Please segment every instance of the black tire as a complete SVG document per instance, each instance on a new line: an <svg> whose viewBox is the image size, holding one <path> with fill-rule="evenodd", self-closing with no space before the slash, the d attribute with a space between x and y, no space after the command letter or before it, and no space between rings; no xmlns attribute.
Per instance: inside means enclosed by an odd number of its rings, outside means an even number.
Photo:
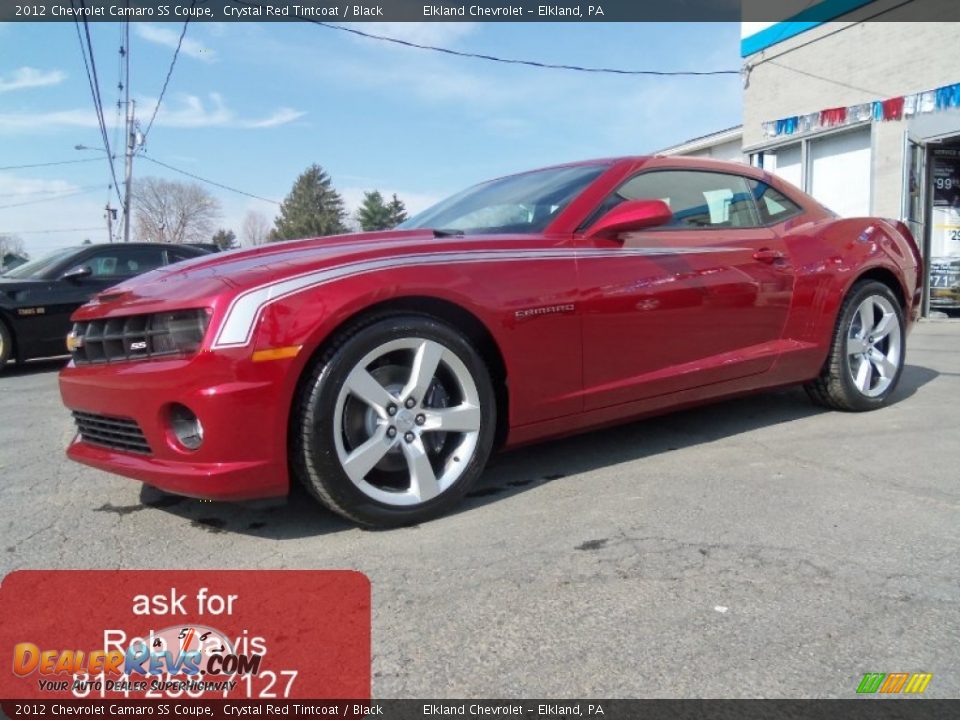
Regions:
<svg viewBox="0 0 960 720"><path fill-rule="evenodd" d="M313 496L331 510L361 525L384 528L415 524L444 514L461 501L483 471L494 441L496 421L496 403L489 372L483 360L466 338L446 324L430 317L405 314L375 317L352 327L335 337L307 371L299 388L291 421L291 457L294 474ZM391 505L372 498L349 478L338 455L336 433L341 433L339 441L342 447L344 435L343 420L336 423L338 398L350 374L366 356L390 341L420 339L438 343L455 355L467 370L475 385L480 407L480 425L472 455L451 485L431 499L408 506Z"/></svg>
<svg viewBox="0 0 960 720"><path fill-rule="evenodd" d="M13 342L11 334L3 320L0 320L0 372L2 372L12 355L13 347Z"/></svg>
<svg viewBox="0 0 960 720"><path fill-rule="evenodd" d="M855 412L874 410L887 404L890 397L896 389L905 363L906 345L906 334L903 311L897 298L888 286L878 281L862 280L854 284L841 306L832 338L829 354L819 377L805 384L805 388L810 398L816 403L833 409ZM856 331L858 309L868 298L878 302L883 301L895 314L897 326L888 336L886 342L899 342L899 357L895 373L891 375L891 381L883 390L872 396L868 395L856 385L847 338ZM871 372L879 372L870 367Z"/></svg>

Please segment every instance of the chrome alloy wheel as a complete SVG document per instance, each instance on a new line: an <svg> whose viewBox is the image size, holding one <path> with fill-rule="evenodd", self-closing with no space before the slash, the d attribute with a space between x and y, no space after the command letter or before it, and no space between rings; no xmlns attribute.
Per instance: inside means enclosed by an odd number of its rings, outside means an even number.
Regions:
<svg viewBox="0 0 960 720"><path fill-rule="evenodd" d="M902 360L902 337L899 319L894 307L887 298L877 295L872 295L863 300L854 314L848 329L846 346L850 376L859 392L868 397L876 397L883 394L895 379Z"/></svg>
<svg viewBox="0 0 960 720"><path fill-rule="evenodd" d="M373 500L392 506L412 506L429 501L450 488L464 472L476 450L481 426L480 399L476 384L468 369L456 354L437 341L411 337L386 342L364 356L349 373L337 397L334 412L334 441L340 465L357 488Z"/></svg>

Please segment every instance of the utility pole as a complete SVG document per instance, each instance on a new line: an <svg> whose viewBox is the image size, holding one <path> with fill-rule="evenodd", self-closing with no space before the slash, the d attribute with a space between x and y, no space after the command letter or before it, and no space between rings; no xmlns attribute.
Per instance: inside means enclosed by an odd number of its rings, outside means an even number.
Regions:
<svg viewBox="0 0 960 720"><path fill-rule="evenodd" d="M127 107L126 130L127 135L125 173L124 225L124 242L130 242L131 198L131 191L134 153L136 149L136 132L134 124L135 106L135 100L127 100Z"/></svg>
<svg viewBox="0 0 960 720"><path fill-rule="evenodd" d="M108 231L109 242L112 243L114 239L113 232L113 221L116 217L116 210L110 206L109 201L105 208Z"/></svg>

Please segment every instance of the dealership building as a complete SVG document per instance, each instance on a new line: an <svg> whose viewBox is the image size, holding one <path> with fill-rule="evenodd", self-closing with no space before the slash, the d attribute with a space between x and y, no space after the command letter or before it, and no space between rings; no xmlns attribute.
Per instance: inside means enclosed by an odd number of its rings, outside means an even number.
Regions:
<svg viewBox="0 0 960 720"><path fill-rule="evenodd" d="M809 193L842 216L876 215L906 220L923 248L931 273L924 309L960 307L960 24L944 22L908 22L928 11L935 18L939 0L916 0L909 4L887 0L823 0L785 22L742 22L741 54L743 58L743 126L722 131L660 151L666 153L740 160L776 173ZM823 22L833 7L837 16ZM807 21L812 9L819 20Z"/></svg>

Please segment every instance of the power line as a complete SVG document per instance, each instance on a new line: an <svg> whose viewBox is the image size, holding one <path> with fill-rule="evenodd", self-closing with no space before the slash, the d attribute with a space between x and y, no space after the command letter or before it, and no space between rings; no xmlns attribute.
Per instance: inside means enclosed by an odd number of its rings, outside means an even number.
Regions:
<svg viewBox="0 0 960 720"><path fill-rule="evenodd" d="M767 61L772 65L802 75L842 87L865 93L870 96L879 97L885 96L885 93L883 93L857 86L796 68L771 59Z"/></svg>
<svg viewBox="0 0 960 720"><path fill-rule="evenodd" d="M260 196L232 187L223 184L186 171L155 159L147 155L142 155L143 159L181 174L222 189L279 206L280 202Z"/></svg>
<svg viewBox="0 0 960 720"><path fill-rule="evenodd" d="M75 192L75 190L62 190L64 189L52 190L37 190L21 192L0 193L0 197L16 197L36 195L46 195L70 193ZM82 190L100 188L103 185L98 185L94 186L89 186L82 188L77 188Z"/></svg>
<svg viewBox="0 0 960 720"><path fill-rule="evenodd" d="M498 63L520 65L545 69L554 69L588 73L639 76L707 76L740 75L740 70L680 71L636 70L549 63L515 58L507 58L486 54L462 51L436 46L417 43L393 37L366 32L350 27L325 22L297 15L298 19L325 28L351 34L369 39L392 43L411 48L430 51L460 57L485 60ZM262 7L258 2L246 0L231 0L236 4L248 6Z"/></svg>
<svg viewBox="0 0 960 720"><path fill-rule="evenodd" d="M8 231L4 231L12 235L35 234L41 234L67 232L81 232L100 231L103 229L100 225L96 227L76 228L62 228L54 229L32 230Z"/></svg>
<svg viewBox="0 0 960 720"><path fill-rule="evenodd" d="M159 96L151 117L146 129L143 134L143 138L141 142L141 146L145 143L156 118L176 64L179 54L190 20L190 14L184 22L177 44ZM197 0L192 0L190 8L190 12L194 9Z"/></svg>
<svg viewBox="0 0 960 720"><path fill-rule="evenodd" d="M636 70L549 63L515 58L506 58L480 53L461 51L435 46L416 43L397 38L370 33L352 28L307 18L302 19L319 26L367 38L396 44L412 48L431 51L459 57L479 59L506 64L520 65L545 69L567 70L587 73L644 76L705 76L740 75L740 70L680 71ZM242 0L232 0L244 4L250 4Z"/></svg>
<svg viewBox="0 0 960 720"><path fill-rule="evenodd" d="M106 150L109 168L118 197L122 203L122 198L120 194L107 132L103 115L102 102L99 90L99 81L97 76L92 44L89 33L89 29L85 16L83 20L90 55L89 62L80 29L80 23L75 14L74 20L81 52L99 126L103 143ZM71 8L76 10L75 1L71 0ZM80 0L82 9L85 3Z"/></svg>
<svg viewBox="0 0 960 720"><path fill-rule="evenodd" d="M98 185L91 188L77 190L52 197L12 204L0 205L0 209L19 207L49 202L56 201L96 191L101 189L103 185Z"/></svg>
<svg viewBox="0 0 960 720"><path fill-rule="evenodd" d="M99 162L100 158L85 158L83 159L75 159L59 161L40 163L6 166L0 167L0 171L25 169L56 166L71 164L94 162Z"/></svg>

